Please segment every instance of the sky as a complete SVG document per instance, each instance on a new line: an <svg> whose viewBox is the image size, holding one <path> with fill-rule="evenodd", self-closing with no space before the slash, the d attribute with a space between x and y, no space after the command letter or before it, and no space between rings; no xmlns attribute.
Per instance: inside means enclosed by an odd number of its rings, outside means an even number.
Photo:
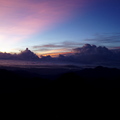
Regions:
<svg viewBox="0 0 120 120"><path fill-rule="evenodd" d="M111 49L119 48L120 46L120 0L0 0L0 52L7 52L16 53L28 48L34 52L38 55L47 55L49 54L54 56L60 54L65 54L70 53L72 49L79 47L87 43L98 45L105 46Z"/></svg>

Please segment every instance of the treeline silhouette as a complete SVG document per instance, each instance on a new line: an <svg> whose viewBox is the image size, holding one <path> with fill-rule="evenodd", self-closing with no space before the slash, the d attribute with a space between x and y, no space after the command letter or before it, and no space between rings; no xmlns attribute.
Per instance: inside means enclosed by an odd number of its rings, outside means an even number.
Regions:
<svg viewBox="0 0 120 120"><path fill-rule="evenodd" d="M119 94L120 90L120 70L115 68L108 68L99 66L95 68L87 68L82 70L67 72L59 76L55 79L52 80L52 76L48 79L44 78L44 76L41 77L24 70L13 71L2 69L0 69L0 92L2 97L2 95L6 96L7 95L16 97L16 96L20 99L19 105L22 106L26 106L27 111L31 110L31 107L37 107L36 112L39 112L39 109L43 111L39 113L40 117L58 119L76 118L80 118L84 115L84 118L93 118L97 117L102 118L104 115L108 117L116 117L112 114L115 112L114 104L116 106L118 103ZM46 76L47 74L47 68L46 70Z"/></svg>

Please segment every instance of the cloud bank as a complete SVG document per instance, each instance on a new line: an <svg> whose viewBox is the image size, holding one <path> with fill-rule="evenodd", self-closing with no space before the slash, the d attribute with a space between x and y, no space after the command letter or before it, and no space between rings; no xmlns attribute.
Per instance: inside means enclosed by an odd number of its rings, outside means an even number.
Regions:
<svg viewBox="0 0 120 120"><path fill-rule="evenodd" d="M34 53L27 48L25 50L18 54L2 53L0 53L0 59L9 60L28 60L45 62L57 63L80 64L87 64L104 65L111 65L109 66L115 65L120 66L120 49L109 49L104 46L99 46L87 44L83 45L85 46L79 47L72 49L73 52L68 54L66 52L66 55L61 54L60 53L58 57L54 57L54 58L49 55L43 56L39 56L39 57Z"/></svg>
<svg viewBox="0 0 120 120"><path fill-rule="evenodd" d="M16 54L4 53L0 52L0 59L3 60L31 60L29 61L33 60L31 61L35 60L39 60L39 57L34 53L27 48L25 49L27 50L22 51L18 54Z"/></svg>
<svg viewBox="0 0 120 120"><path fill-rule="evenodd" d="M84 45L84 46L73 49L73 53L72 54L67 56L61 55L57 58L61 61L63 61L75 63L92 64L103 64L116 65L116 64L120 65L119 60L120 62L120 50L113 49L111 50L107 48L104 46L99 46L87 44Z"/></svg>

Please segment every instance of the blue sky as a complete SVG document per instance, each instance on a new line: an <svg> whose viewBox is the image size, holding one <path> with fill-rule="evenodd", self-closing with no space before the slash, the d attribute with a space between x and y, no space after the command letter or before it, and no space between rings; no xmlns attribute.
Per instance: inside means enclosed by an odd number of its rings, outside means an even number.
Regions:
<svg viewBox="0 0 120 120"><path fill-rule="evenodd" d="M105 46L110 48L115 47L120 47L120 22L119 24L120 18L120 0L50 0L37 0L31 1L27 0L20 3L20 0L11 0L11 2L8 0L0 0L0 7L2 11L0 15L0 25L2 26L0 29L0 51L5 52L3 51L10 52L17 52L24 49L28 47L39 55L44 54L58 54L66 52L70 52L73 48L81 46L86 43Z"/></svg>

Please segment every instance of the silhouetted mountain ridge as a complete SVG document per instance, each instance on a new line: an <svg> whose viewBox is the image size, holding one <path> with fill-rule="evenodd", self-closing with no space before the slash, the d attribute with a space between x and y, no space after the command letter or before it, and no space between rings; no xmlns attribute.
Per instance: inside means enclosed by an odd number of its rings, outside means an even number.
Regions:
<svg viewBox="0 0 120 120"><path fill-rule="evenodd" d="M74 71L69 71L63 74L57 75L59 76L55 79L45 78L41 75L39 77L38 75L34 73L34 69L31 68L29 71L26 67L24 70L17 69L11 70L0 69L0 91L1 95L6 95L6 93L10 95L14 95L14 97L19 96L18 99L19 97L20 102L18 102L23 108L27 104L28 111L29 111L32 105L39 107L42 111L45 110L41 116L41 117L48 118L56 118L56 115L58 119L69 118L79 118L80 114L87 118L88 117L93 117L96 115L103 117L105 116L101 113L101 109L106 115L106 109L109 113L110 113L116 110L111 106L118 103L116 100L116 96L119 96L120 88L120 69L103 67L99 66L95 68L88 68L81 70ZM43 75L48 75L48 69L44 70L45 74ZM12 101L12 104L10 103L13 107L15 101ZM38 71L42 71L44 69L40 68L38 69L42 69ZM107 106L105 110L104 107ZM51 71L55 68L51 69ZM114 102L113 100L112 98L114 98ZM8 100L11 98L7 99ZM37 110L39 113L38 109Z"/></svg>
<svg viewBox="0 0 120 120"><path fill-rule="evenodd" d="M19 85L16 83L21 83L21 87L28 83L31 87L34 83L34 85L39 87L40 84L40 86L43 84L39 83L44 80L44 82L48 83L50 82L58 85L57 86L57 87L64 86L67 88L67 87L72 86L74 85L78 87L79 85L87 82L87 84L92 83L92 85L94 84L95 86L100 84L103 88L103 85L105 90L106 88L107 87L109 87L111 89L117 87L119 88L120 82L120 70L115 68L108 68L100 66L93 69L94 68L87 68L82 70L78 70L74 71L74 70L70 72L69 71L64 74L61 75L61 72L56 74L59 76L55 78L57 79L52 80L52 75L54 76L56 73L51 75L49 75L49 78L43 77L47 75L47 67L46 69L46 73L38 75L38 73L32 72L32 70L31 68L28 72L27 68L23 70L16 70L12 71L1 69L0 72L1 76L0 81L5 84L7 84L8 81L9 83L9 87L13 87ZM107 83L112 85L111 86L107 86L105 88L104 83L107 84ZM11 84L10 81L14 81L15 82ZM53 87L54 88L56 85L53 86ZM0 84L1 86L3 85L1 84ZM42 72L42 67L41 70ZM52 72L52 67L51 70ZM38 85L37 83L38 81Z"/></svg>

